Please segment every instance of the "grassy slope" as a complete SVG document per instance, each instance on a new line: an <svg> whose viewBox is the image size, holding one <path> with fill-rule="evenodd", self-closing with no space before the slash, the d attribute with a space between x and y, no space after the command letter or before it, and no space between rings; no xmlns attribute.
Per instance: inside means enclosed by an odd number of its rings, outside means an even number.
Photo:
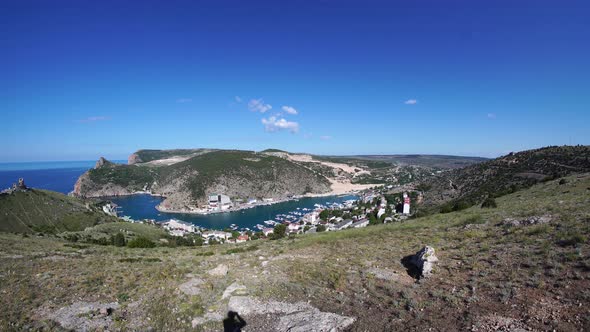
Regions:
<svg viewBox="0 0 590 332"><path fill-rule="evenodd" d="M35 309L51 302L54 309L79 300L108 302L118 300L123 307L114 313L117 327L144 330L148 324L158 330L191 330L190 321L208 310L221 307L228 301L220 299L224 289L235 281L246 286L250 295L287 301L307 301L322 310L357 317L351 331L416 330L466 330L475 326L482 330L491 330L497 320L508 321L516 327L526 326L539 330L577 330L590 328L587 309L590 302L590 261L588 257L590 228L590 175L572 176L562 185L552 181L497 199L498 208L486 210L475 207L459 212L434 215L401 223L369 227L364 229L302 236L292 240L257 242L258 249L232 255L225 254L233 247L135 249L93 246L78 251L52 239L25 238L4 234L0 235L0 307L0 329L6 330L10 320L17 328L30 323ZM416 284L407 274L400 260L427 244L434 247L440 260L432 278ZM553 221L545 225L509 228L497 224L506 217L540 216L546 214L553 215ZM177 287L187 279L188 272L203 279L201 294L193 296L180 294ZM220 263L231 267L226 277L212 277L204 273ZM371 268L398 273L394 280L380 280ZM245 317L252 329L264 329L259 317ZM219 330L219 325L210 323L205 330ZM246 243L236 248L249 248L254 244ZM69 258L61 260L47 260L56 256ZM36 321L35 326L52 323Z"/></svg>
<svg viewBox="0 0 590 332"><path fill-rule="evenodd" d="M26 192L17 192L11 195L0 196L0 232L22 232L26 233L36 231L55 233L63 231L78 231L97 224L114 220L114 218L109 217L100 211L88 210L83 202L78 199L54 192L34 189Z"/></svg>
<svg viewBox="0 0 590 332"><path fill-rule="evenodd" d="M433 178L426 179L425 183L431 188L425 192L425 201L426 205L443 203L439 198L444 194L449 196L445 199L452 201L448 204L462 203L468 206L479 203L487 196L500 196L523 188L527 188L534 184L545 180L564 176L575 173L590 172L590 146L554 146L539 149L524 151L498 158L487 162L481 163L464 168L447 172ZM454 192L449 192L451 182L456 188Z"/></svg>
<svg viewBox="0 0 590 332"><path fill-rule="evenodd" d="M164 159L169 158L175 156L182 156L189 155L203 151L203 149L175 149L171 150L140 150L135 153L141 160L143 162L147 162L155 160Z"/></svg>

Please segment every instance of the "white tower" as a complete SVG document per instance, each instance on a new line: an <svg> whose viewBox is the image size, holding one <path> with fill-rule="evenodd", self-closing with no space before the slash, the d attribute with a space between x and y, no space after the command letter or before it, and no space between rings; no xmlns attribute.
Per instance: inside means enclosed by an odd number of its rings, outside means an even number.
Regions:
<svg viewBox="0 0 590 332"><path fill-rule="evenodd" d="M403 207L403 214L410 214L410 198L407 193L404 193L403 196L404 200Z"/></svg>

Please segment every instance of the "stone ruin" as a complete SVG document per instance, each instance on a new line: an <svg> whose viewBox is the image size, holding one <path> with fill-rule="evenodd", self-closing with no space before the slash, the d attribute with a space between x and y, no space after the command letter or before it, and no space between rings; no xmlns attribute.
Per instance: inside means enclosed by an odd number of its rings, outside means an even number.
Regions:
<svg viewBox="0 0 590 332"><path fill-rule="evenodd" d="M26 185L23 178L19 178L18 182L17 183L13 183L11 188L1 191L0 193L5 194L10 194L17 191L26 191L30 189L26 186Z"/></svg>

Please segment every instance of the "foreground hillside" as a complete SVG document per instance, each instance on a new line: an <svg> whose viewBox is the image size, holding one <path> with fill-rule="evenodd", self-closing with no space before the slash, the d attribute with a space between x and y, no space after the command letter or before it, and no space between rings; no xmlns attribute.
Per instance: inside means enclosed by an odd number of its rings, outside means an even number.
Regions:
<svg viewBox="0 0 590 332"><path fill-rule="evenodd" d="M46 329L153 330L164 331L191 330L218 331L228 308L237 311L247 322L249 331L315 331L337 328L349 331L434 330L444 331L541 330L577 331L590 329L590 259L588 255L590 230L590 174L581 174L537 184L529 189L497 198L497 209L483 209L477 206L461 211L361 229L301 236L291 239L209 247L136 249L74 244L46 238L0 234L0 330ZM402 261L425 245L434 247L439 260L431 277L417 281L408 272Z"/></svg>

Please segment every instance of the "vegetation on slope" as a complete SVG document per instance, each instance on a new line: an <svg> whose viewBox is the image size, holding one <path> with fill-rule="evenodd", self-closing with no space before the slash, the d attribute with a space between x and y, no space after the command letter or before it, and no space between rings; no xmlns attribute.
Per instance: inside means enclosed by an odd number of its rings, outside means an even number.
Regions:
<svg viewBox="0 0 590 332"><path fill-rule="evenodd" d="M590 146L555 146L511 154L486 162L447 172L425 180L424 185L428 188L424 196L426 205L438 205L446 203L441 209L445 212L462 209L482 202L488 197L497 197L529 187L534 184L572 174L590 172Z"/></svg>
<svg viewBox="0 0 590 332"><path fill-rule="evenodd" d="M202 197L207 194L206 190L222 178L229 178L235 186L256 187L254 188L243 189L247 192L259 192L260 196L266 191L274 191L275 187L278 191L291 190L292 195L305 193L305 187L309 185L310 191L317 188L318 183L325 191L329 186L329 182L321 175L311 172L304 167L283 158L245 151L220 151L204 154L170 166L162 170L162 178L169 178L181 174L196 172L197 176L190 177L187 183L187 187L195 198ZM227 191L232 191L236 188L229 187Z"/></svg>
<svg viewBox="0 0 590 332"><path fill-rule="evenodd" d="M88 173L91 180L97 184L113 184L129 188L133 191L136 190L142 190L146 185L150 185L157 179L159 168L151 168L134 165L111 164L89 170Z"/></svg>
<svg viewBox="0 0 590 332"><path fill-rule="evenodd" d="M65 231L80 231L88 227L115 220L115 218L107 216L99 208L75 198L58 193L44 190L32 189L24 192L17 192L7 195L0 195L0 232L16 232L23 233L40 232L53 234Z"/></svg>
<svg viewBox="0 0 590 332"><path fill-rule="evenodd" d="M161 150L153 150L146 149L135 152L135 154L143 163L152 161L157 160L164 159L176 156L185 156L190 155L204 151L206 149L183 149Z"/></svg>

